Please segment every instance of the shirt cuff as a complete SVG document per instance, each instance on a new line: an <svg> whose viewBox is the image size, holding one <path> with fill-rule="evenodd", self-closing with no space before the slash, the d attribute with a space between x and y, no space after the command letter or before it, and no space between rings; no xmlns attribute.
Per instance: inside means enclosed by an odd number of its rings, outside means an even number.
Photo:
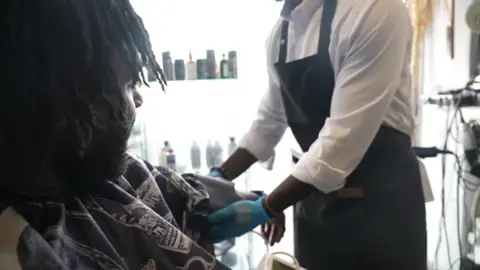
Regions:
<svg viewBox="0 0 480 270"><path fill-rule="evenodd" d="M271 146L269 141L265 140L262 135L254 133L254 130L250 130L239 142L238 146L247 150L261 162L267 162L274 157L275 153L274 150L274 146Z"/></svg>
<svg viewBox="0 0 480 270"><path fill-rule="evenodd" d="M328 193L341 189L345 184L347 175L348 174L340 170L334 168L325 162L321 160L316 159L309 157L308 152L295 164L291 175L300 181L314 186L321 191Z"/></svg>

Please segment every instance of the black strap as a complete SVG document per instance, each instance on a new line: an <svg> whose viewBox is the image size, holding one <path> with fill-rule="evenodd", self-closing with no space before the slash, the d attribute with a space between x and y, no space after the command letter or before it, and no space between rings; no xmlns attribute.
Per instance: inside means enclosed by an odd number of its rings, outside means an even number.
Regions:
<svg viewBox="0 0 480 270"><path fill-rule="evenodd" d="M317 52L319 54L328 53L328 49L330 42L332 23L335 13L337 5L337 0L324 0L324 7L323 7L321 24L319 32L319 38ZM278 63L282 64L286 62L287 51L288 45L288 32L289 24L288 20L283 20L282 24L279 55Z"/></svg>
<svg viewBox="0 0 480 270"><path fill-rule="evenodd" d="M337 0L324 0L324 5L322 14L322 18L320 30L319 37L317 52L319 55L323 52L328 54L328 50L330 42L333 17L334 17L337 5Z"/></svg>
<svg viewBox="0 0 480 270"><path fill-rule="evenodd" d="M288 21L284 19L282 23L281 37L280 42L280 49L278 62L282 64L286 62L286 56L288 45L288 33L289 23Z"/></svg>

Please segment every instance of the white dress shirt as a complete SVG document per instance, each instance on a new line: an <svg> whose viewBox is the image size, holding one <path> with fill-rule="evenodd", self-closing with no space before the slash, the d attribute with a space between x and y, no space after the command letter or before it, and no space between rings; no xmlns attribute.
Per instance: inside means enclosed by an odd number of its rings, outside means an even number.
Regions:
<svg viewBox="0 0 480 270"><path fill-rule="evenodd" d="M407 9L402 0L339 0L333 21L329 52L335 75L335 87L332 98L330 116L326 121L317 139L294 167L291 174L300 181L311 184L325 192L331 192L344 186L346 177L357 167L373 140L381 124L387 125L412 136L414 125L410 68L410 58L412 38L412 29ZM298 6L289 8L286 2L281 17L274 27L267 41L267 58L269 81L269 86L258 110L258 114L249 131L239 142L239 146L245 148L261 161L267 160L274 155L274 150L288 126L281 95L279 80L274 65L278 60L282 18L290 20L288 35L287 62L317 54L319 30L322 14L323 0L304 0Z"/></svg>

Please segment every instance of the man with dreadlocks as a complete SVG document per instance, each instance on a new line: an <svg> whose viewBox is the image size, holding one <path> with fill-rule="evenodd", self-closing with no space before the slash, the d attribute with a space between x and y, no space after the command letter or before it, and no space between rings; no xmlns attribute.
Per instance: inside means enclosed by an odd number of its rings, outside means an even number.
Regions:
<svg viewBox="0 0 480 270"><path fill-rule="evenodd" d="M34 0L4 0L2 4L1 29L2 39L1 60L7 68L0 75L4 85L0 107L0 139L2 180L0 186L0 269L153 269L227 269L193 240L199 239L199 230L190 228L188 235L174 218L179 212L202 216L209 197L204 190L192 185L180 176L166 169L155 170L149 164L126 155L126 145L135 118L134 87L145 82L142 69L149 64L163 88L165 80L152 52L148 35L141 20L133 10L128 0L70 0L56 1ZM174 201L161 193L166 187L176 189L181 196Z"/></svg>

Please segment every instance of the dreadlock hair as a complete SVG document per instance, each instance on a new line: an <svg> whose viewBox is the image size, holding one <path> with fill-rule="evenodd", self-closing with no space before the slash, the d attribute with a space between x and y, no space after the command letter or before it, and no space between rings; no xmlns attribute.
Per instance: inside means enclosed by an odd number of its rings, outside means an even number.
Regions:
<svg viewBox="0 0 480 270"><path fill-rule="evenodd" d="M164 90L166 80L152 50L148 34L141 19L135 12L128 0L2 0L1 32L3 36L0 54L6 69L0 76L4 84L0 101L0 149L6 149L13 162L28 162L26 166L49 166L53 167L60 176L71 184L89 180L107 179L118 174L117 163L121 162L120 158L112 158L112 150L118 157L124 154L132 122L125 113L126 103L122 96L123 87L119 82L119 73L114 60L115 56L125 65L132 85L147 84L143 70L148 65Z"/></svg>

